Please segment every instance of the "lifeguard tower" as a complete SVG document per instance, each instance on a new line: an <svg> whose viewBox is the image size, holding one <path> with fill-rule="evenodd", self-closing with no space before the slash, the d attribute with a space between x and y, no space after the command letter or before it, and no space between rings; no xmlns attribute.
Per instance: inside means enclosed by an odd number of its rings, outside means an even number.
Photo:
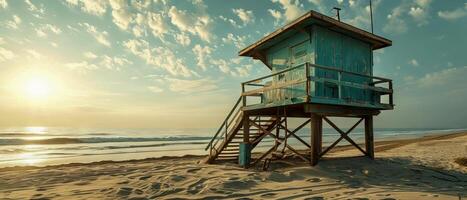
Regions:
<svg viewBox="0 0 467 200"><path fill-rule="evenodd" d="M392 41L365 31L314 11L310 11L302 16L247 47L239 52L239 56L247 56L261 61L271 70L271 74L241 84L242 92L236 103L223 122L206 148L209 152L206 162L211 163L217 160L238 160L239 164L245 167L255 165L263 161L267 162L272 155L281 147L313 165L317 164L319 159L342 140L346 140L369 158L374 159L373 118L383 110L392 110L394 106L392 83L390 79L373 76L373 51L392 45ZM322 146L323 120L340 133L340 138L323 150ZM343 131L331 121L328 117L350 117L360 119L349 130ZM349 133L357 127L364 120L365 148L361 147L349 137ZM273 144L269 149L252 158L251 151L267 137L271 137ZM298 136L297 131L306 126L311 123L310 141L306 141ZM288 118L303 118L307 120L292 130L288 122ZM301 151L287 142L291 137L299 141L306 149Z"/></svg>

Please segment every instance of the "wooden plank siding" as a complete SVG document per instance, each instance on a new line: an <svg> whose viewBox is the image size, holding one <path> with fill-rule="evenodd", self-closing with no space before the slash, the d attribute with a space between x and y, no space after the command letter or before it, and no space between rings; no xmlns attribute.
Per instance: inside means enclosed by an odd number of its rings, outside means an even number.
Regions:
<svg viewBox="0 0 467 200"><path fill-rule="evenodd" d="M372 70L373 64L372 59L372 48L370 44L318 25L313 25L303 31L298 32L273 45L265 51L268 65L272 67L273 74L279 71L305 63L310 63L364 75L372 76ZM375 92L368 89L349 86L345 84L339 85L331 81L319 82L312 78L309 83L309 95L315 98L309 98L311 102L337 104L341 101L343 105L358 104L368 104L374 106L380 100L379 95L375 95ZM306 82L301 82L298 84L286 84L289 82L306 79L305 74L305 68L299 68L273 76L267 81L263 82L265 88L273 88L262 93L262 103L266 105L286 105L307 102ZM372 80L371 78L348 74L340 75L337 71L324 69L310 68L310 76L329 80L342 81L364 85L368 85Z"/></svg>

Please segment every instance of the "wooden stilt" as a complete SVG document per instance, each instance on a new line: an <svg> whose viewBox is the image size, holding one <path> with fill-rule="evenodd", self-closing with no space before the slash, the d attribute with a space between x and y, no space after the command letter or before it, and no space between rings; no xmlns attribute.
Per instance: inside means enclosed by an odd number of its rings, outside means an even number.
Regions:
<svg viewBox="0 0 467 200"><path fill-rule="evenodd" d="M244 116L243 123L243 142L245 143L249 143L249 139L250 125L250 121L249 116L245 114Z"/></svg>
<svg viewBox="0 0 467 200"><path fill-rule="evenodd" d="M318 147L318 154L321 154L322 150L322 134L323 136L322 129L323 120L320 118L318 121L319 127L318 125L319 131L318 140L319 140L318 143L319 144Z"/></svg>
<svg viewBox="0 0 467 200"><path fill-rule="evenodd" d="M245 168L247 168L250 166L251 154L251 146L249 137L250 135L250 120L249 115L245 114L244 113L243 124L243 141L240 145L239 148L239 156L238 158L239 164Z"/></svg>
<svg viewBox="0 0 467 200"><path fill-rule="evenodd" d="M367 154L367 155L370 159L374 159L374 146L373 127L373 116L371 115L369 115L364 117L365 121L365 146Z"/></svg>
<svg viewBox="0 0 467 200"><path fill-rule="evenodd" d="M320 142L320 135L322 134L322 130L320 124L321 121L322 123L322 117L316 114L312 113L311 116L311 160L310 158L311 162L310 164L313 166L317 164L320 156L320 151L319 149L321 145Z"/></svg>

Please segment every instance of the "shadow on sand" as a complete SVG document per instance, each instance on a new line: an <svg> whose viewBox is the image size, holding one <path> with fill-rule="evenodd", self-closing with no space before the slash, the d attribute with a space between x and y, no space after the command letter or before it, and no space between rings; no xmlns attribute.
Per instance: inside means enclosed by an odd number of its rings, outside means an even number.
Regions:
<svg viewBox="0 0 467 200"><path fill-rule="evenodd" d="M466 197L467 193L467 174L456 171L430 167L417 164L408 159L402 158L378 158L371 160L366 157L347 157L345 158L329 158L322 160L316 167L300 167L294 170L295 174L302 176L319 176L336 180L349 188L365 188L372 187L385 188L390 191L399 192L410 192L412 191L443 194L455 196ZM279 170L281 166L272 164L271 167Z"/></svg>

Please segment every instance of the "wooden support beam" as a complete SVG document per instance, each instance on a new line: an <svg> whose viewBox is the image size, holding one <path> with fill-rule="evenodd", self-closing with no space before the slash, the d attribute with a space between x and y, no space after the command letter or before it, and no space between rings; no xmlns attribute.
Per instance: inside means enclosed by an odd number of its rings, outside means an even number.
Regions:
<svg viewBox="0 0 467 200"><path fill-rule="evenodd" d="M261 156L252 163L253 166L260 162L263 159L275 150L280 143L279 143L277 144L276 144Z"/></svg>
<svg viewBox="0 0 467 200"><path fill-rule="evenodd" d="M342 133L339 132L341 135L339 139L338 139L332 144L324 151L320 153L320 157L321 157L331 150L334 146L335 146L344 138L342 134ZM352 132L361 122L362 120L363 122L363 118L361 118L358 122L353 125L348 131L343 134L347 135L351 133L349 132Z"/></svg>
<svg viewBox="0 0 467 200"><path fill-rule="evenodd" d="M312 120L309 119L303 123L292 131L291 131L287 129L285 130L292 136L293 136L302 143L309 148L311 148L311 145L306 142L295 134L295 133L306 125ZM280 125L283 129L285 127L281 125Z"/></svg>
<svg viewBox="0 0 467 200"><path fill-rule="evenodd" d="M359 150L365 155L367 155L367 153L357 144L349 137L340 129L331 121L326 117L323 117L323 119L337 131L341 134L341 136L354 146Z"/></svg>
<svg viewBox="0 0 467 200"><path fill-rule="evenodd" d="M369 115L371 116L366 116L364 117L365 121L365 146L367 154L367 155L370 159L374 159L374 146L373 127L373 116Z"/></svg>
<svg viewBox="0 0 467 200"><path fill-rule="evenodd" d="M243 142L245 143L249 143L249 138L250 124L250 120L248 115L246 114L244 114L243 125Z"/></svg>
<svg viewBox="0 0 467 200"><path fill-rule="evenodd" d="M319 149L320 143L319 145L320 140L319 139L321 133L322 135L322 129L320 129L320 121L322 121L322 117L316 114L312 113L311 114L310 118L311 130L311 160L310 158L311 163L309 163L313 166L317 164L319 159Z"/></svg>
<svg viewBox="0 0 467 200"><path fill-rule="evenodd" d="M286 145L286 147L294 153L300 158L306 162L310 162L310 160L305 157L296 150L289 145Z"/></svg>

